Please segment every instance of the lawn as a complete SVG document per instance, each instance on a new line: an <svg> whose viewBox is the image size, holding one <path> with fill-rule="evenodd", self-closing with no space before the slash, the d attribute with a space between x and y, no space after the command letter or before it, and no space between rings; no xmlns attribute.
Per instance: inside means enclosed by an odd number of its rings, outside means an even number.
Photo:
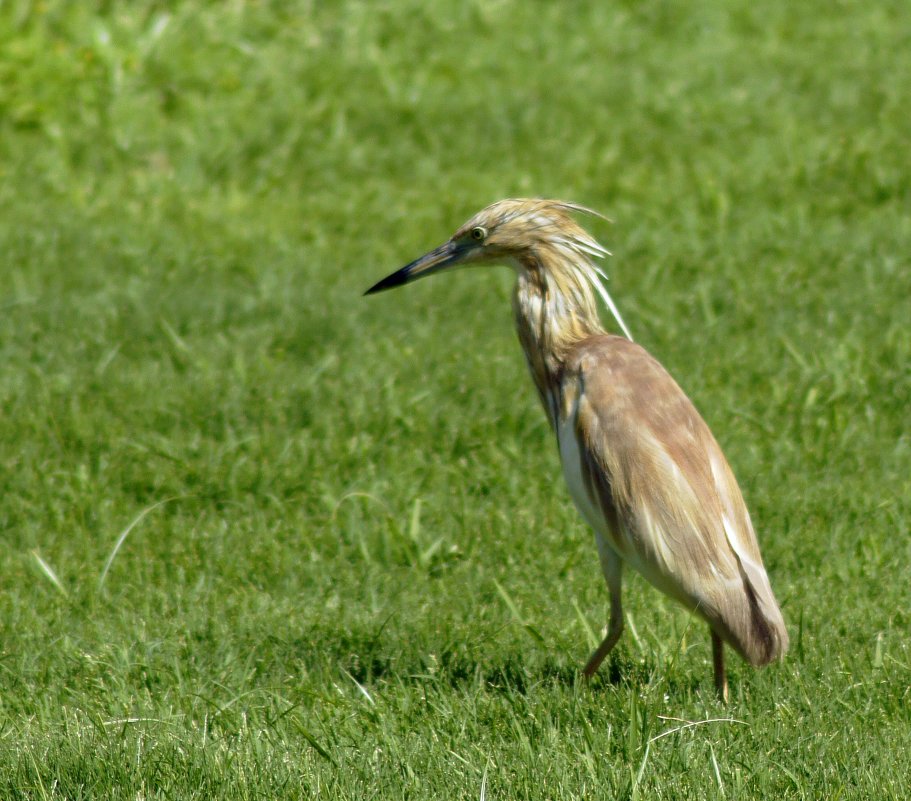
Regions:
<svg viewBox="0 0 911 801"><path fill-rule="evenodd" d="M579 2L154 2L110 3L0 2L0 799L907 799L911 745L911 314L911 9L906 2ZM557 453L512 329L508 269L468 270L365 299L370 284L439 243L478 208L505 196L555 196L591 205L613 220L585 222L610 249L611 290L635 336L669 368L711 424L743 487L793 642L786 660L758 672L730 658L731 705L715 701L706 628L632 574L625 586L628 631L590 686L578 673L607 619L607 596L591 537L564 490Z"/></svg>

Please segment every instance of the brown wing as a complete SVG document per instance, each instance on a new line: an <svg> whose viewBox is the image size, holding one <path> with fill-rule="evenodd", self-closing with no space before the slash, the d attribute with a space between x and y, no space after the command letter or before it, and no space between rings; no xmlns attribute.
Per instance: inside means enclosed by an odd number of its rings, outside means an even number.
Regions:
<svg viewBox="0 0 911 801"><path fill-rule="evenodd" d="M663 367L640 346L619 337L604 335L589 338L575 347L566 363L562 417L574 417L584 474L593 503L599 505L606 519L615 521L610 532L615 550L657 587L702 615L719 635L753 664L763 664L782 655L787 647L788 635L764 568L751 521L732 471L709 429L689 399Z"/></svg>

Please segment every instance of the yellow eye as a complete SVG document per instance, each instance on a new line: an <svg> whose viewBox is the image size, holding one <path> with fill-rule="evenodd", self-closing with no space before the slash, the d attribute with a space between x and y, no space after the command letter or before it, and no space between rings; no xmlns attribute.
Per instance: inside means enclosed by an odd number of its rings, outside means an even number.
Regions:
<svg viewBox="0 0 911 801"><path fill-rule="evenodd" d="M487 232L485 228L480 226L476 226L470 230L470 234L471 238L479 242L484 240L487 236Z"/></svg>

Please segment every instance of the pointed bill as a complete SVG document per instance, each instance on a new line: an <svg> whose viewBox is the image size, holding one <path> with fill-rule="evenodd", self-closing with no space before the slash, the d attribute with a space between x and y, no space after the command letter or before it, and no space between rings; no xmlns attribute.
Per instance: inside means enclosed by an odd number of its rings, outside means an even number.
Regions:
<svg viewBox="0 0 911 801"><path fill-rule="evenodd" d="M388 289L403 285L419 278L439 271L459 262L464 252L454 241L450 240L442 245L381 280L367 290L364 295L373 294Z"/></svg>

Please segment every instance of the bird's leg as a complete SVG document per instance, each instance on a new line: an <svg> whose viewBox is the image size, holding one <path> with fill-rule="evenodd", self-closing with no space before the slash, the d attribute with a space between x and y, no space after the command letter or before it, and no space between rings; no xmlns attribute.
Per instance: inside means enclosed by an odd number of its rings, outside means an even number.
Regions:
<svg viewBox="0 0 911 801"><path fill-rule="evenodd" d="M624 630L624 626L621 597L622 581L622 561L610 550L609 546L602 545L599 537L599 552L602 568L608 587L610 595L610 616L607 634L602 642L591 656L583 670L583 674L587 680L591 678L614 647Z"/></svg>
<svg viewBox="0 0 911 801"><path fill-rule="evenodd" d="M711 634L713 657L714 679L715 687L720 700L725 704L729 701L728 685L724 661L724 644L720 637L716 634L714 630L710 630Z"/></svg>

